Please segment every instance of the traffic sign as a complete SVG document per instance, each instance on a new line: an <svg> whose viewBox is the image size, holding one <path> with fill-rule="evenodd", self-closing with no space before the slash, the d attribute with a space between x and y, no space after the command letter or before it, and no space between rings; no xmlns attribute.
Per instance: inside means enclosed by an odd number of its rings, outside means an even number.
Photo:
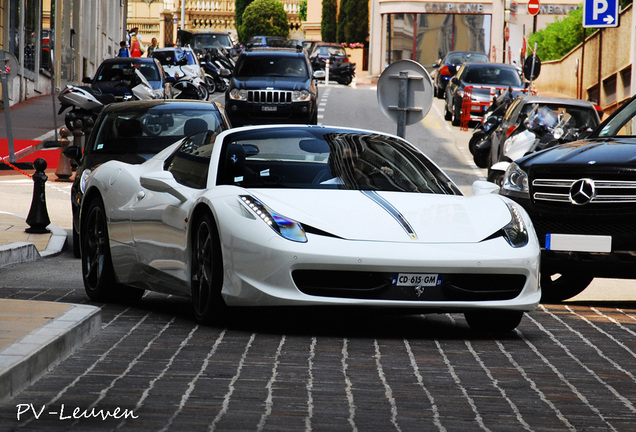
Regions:
<svg viewBox="0 0 636 432"><path fill-rule="evenodd" d="M540 11L540 1L538 0L529 0L528 4L527 5L527 10L529 14L533 16L537 15Z"/></svg>
<svg viewBox="0 0 636 432"><path fill-rule="evenodd" d="M616 27L619 25L618 20L619 4L618 0L584 0L583 7L583 27L590 28L612 27Z"/></svg>
<svg viewBox="0 0 636 432"><path fill-rule="evenodd" d="M507 42L509 41L510 35L510 31L508 26L506 26L504 30L505 40Z"/></svg>
<svg viewBox="0 0 636 432"><path fill-rule="evenodd" d="M406 124L410 125L419 122L430 110L433 100L433 85L429 74L420 64L412 60L404 59L395 62L385 69L378 80L377 89L377 97L380 108L383 113L397 124L397 135L404 138Z"/></svg>

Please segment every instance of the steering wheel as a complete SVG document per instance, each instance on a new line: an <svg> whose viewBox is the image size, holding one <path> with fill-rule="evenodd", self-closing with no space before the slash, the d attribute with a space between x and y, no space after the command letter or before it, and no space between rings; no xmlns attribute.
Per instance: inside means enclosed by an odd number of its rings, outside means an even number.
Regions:
<svg viewBox="0 0 636 432"><path fill-rule="evenodd" d="M151 117L146 117L142 118L142 127L145 133L150 136L155 136L159 135L162 131L162 129L163 129L161 124L156 122L152 122L150 121L155 119Z"/></svg>

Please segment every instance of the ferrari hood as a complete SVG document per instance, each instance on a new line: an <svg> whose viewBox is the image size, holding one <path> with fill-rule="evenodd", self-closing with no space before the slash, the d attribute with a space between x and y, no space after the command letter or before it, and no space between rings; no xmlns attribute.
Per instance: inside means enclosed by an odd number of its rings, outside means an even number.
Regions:
<svg viewBox="0 0 636 432"><path fill-rule="evenodd" d="M299 222L309 231L314 228L349 240L434 243L473 243L482 241L509 223L512 217L502 198L497 195L487 195L472 197L395 192L308 190L254 189L252 195L274 211Z"/></svg>

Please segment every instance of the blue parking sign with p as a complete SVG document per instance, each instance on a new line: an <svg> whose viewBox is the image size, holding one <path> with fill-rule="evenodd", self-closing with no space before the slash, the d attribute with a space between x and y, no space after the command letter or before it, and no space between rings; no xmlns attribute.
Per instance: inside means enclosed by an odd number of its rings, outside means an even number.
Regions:
<svg viewBox="0 0 636 432"><path fill-rule="evenodd" d="M610 27L616 27L619 25L618 20L618 15L619 5L618 0L584 0L583 7L583 27L589 28Z"/></svg>

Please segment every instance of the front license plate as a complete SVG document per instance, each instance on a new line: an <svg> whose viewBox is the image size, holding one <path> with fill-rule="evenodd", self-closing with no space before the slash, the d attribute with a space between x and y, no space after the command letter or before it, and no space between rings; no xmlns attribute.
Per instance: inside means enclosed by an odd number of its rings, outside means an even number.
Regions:
<svg viewBox="0 0 636 432"><path fill-rule="evenodd" d="M573 235L567 234L552 234L546 234L545 250L561 251L584 252L603 252L607 253L611 252L612 237L610 236Z"/></svg>
<svg viewBox="0 0 636 432"><path fill-rule="evenodd" d="M441 285L442 280L441 275L437 274L406 273L393 274L392 283L395 286L436 286Z"/></svg>
<svg viewBox="0 0 636 432"><path fill-rule="evenodd" d="M277 107L275 106L262 106L262 111L270 112L274 112L277 111Z"/></svg>

